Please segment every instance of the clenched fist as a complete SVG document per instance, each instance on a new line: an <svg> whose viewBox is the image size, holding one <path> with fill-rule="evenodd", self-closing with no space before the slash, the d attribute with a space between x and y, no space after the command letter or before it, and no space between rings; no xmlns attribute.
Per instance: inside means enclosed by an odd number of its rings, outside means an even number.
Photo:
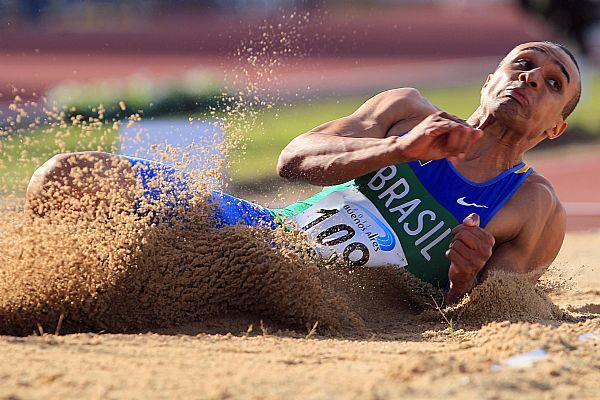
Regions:
<svg viewBox="0 0 600 400"><path fill-rule="evenodd" d="M462 158L469 150L471 146L483 136L483 130L472 127L465 121L442 111L430 115L413 128L410 132L400 138L403 143L402 150L402 156L411 161L418 160L432 160L450 157L457 157Z"/></svg>
<svg viewBox="0 0 600 400"><path fill-rule="evenodd" d="M450 289L445 297L448 304L453 304L459 301L467 293L471 290L475 283L477 275L483 268L491 256L495 241L494 237L486 230L479 227L480 219L477 214L473 213L464 219L463 223L453 229L453 239L445 255L451 260L451 265L449 271Z"/></svg>

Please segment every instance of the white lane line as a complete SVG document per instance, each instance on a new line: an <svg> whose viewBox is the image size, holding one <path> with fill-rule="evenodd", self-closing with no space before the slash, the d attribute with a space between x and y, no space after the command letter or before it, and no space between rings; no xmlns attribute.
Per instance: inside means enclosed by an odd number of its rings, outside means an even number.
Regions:
<svg viewBox="0 0 600 400"><path fill-rule="evenodd" d="M583 217L588 216L600 216L600 202L568 202L563 204L564 207L568 216L579 216Z"/></svg>

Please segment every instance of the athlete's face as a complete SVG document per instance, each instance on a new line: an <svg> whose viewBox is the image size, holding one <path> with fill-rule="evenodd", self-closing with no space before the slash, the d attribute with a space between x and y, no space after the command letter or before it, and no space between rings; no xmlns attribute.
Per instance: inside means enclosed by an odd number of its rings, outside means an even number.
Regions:
<svg viewBox="0 0 600 400"><path fill-rule="evenodd" d="M574 97L579 89L580 77L576 66L569 56L561 49L550 44L539 42L533 42L517 46L505 58L497 71L490 75L482 89L481 104L498 120L510 128L522 133L525 137L542 139L546 137L554 138L560 135L566 127L562 114L564 108Z"/></svg>

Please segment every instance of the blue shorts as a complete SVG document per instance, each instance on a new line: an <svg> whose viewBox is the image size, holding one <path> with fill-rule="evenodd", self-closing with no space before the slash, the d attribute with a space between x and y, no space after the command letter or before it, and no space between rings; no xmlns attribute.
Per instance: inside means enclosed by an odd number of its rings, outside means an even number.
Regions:
<svg viewBox="0 0 600 400"><path fill-rule="evenodd" d="M160 201L162 205L166 205L167 209L163 210L165 216L169 216L169 208L181 207L186 208L193 195L190 190L189 177L184 173L174 168L159 162L134 157L124 156L134 167L134 174L141 183L144 189L144 198L136 203L136 210L140 208L141 201L145 201L151 204ZM239 223L249 226L269 226L275 229L276 225L271 211L261 206L213 189L207 201L213 208L213 213L211 217L218 228L227 225L234 225Z"/></svg>

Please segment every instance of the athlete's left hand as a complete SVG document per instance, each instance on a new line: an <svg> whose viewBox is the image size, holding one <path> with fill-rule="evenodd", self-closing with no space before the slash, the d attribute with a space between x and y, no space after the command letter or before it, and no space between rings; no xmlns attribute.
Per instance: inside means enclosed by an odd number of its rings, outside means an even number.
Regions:
<svg viewBox="0 0 600 400"><path fill-rule="evenodd" d="M451 262L449 272L450 288L446 296L446 302L450 305L460 301L464 295L468 293L473 287L477 276L491 256L495 240L493 236L487 231L479 226L480 222L480 218L478 214L472 213L464 219L463 223L453 229L453 239L446 254Z"/></svg>

